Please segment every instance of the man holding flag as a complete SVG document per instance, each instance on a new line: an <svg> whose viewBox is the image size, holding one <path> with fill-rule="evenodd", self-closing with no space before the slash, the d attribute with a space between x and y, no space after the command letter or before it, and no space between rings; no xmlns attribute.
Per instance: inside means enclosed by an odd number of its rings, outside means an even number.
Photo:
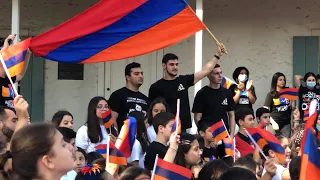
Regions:
<svg viewBox="0 0 320 180"><path fill-rule="evenodd" d="M14 45L11 45L11 42L15 39L15 35L9 35L7 39L5 40L2 48L0 53L1 57L0 57L5 65L4 67L2 63L0 63L0 83L1 87L0 90L1 96L0 101L0 105L4 105L13 108L13 97L19 92L15 92L14 88L12 83L19 82L23 77L27 69L31 54L31 52L28 48L31 38ZM11 77L12 82L9 82ZM7 75L6 70L8 73Z"/></svg>
<svg viewBox="0 0 320 180"><path fill-rule="evenodd" d="M162 65L164 73L163 78L152 84L149 90L149 97L150 101L158 97L162 97L165 99L169 106L171 113L176 114L176 104L177 98L181 100L180 114L180 118L182 123L182 132L186 132L186 129L191 128L192 124L191 117L189 102L188 89L195 84L208 75L212 70L216 64L217 60L222 56L223 48L222 50L218 45L218 49L212 60L207 63L202 69L202 70L197 72L193 74L185 75L178 75L178 64L179 66L178 58L175 54L169 53L164 56L162 60Z"/></svg>

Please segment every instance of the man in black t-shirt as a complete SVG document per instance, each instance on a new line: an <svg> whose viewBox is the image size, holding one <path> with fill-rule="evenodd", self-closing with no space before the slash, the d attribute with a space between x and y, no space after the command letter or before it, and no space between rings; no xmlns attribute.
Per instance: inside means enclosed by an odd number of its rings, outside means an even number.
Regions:
<svg viewBox="0 0 320 180"><path fill-rule="evenodd" d="M165 77L152 84L149 90L149 97L150 101L151 101L158 97L163 97L166 101L170 109L170 113L176 114L176 109L177 99L180 99L180 109L181 129L183 133L187 129L192 127L191 115L190 110L189 102L188 89L210 73L216 63L217 59L220 59L220 56L222 56L222 51L220 47L218 47L218 51L214 56L211 61L210 61L203 67L201 71L188 75L178 75L178 58L175 54L169 53L164 56L162 60L162 65L164 72L164 76Z"/></svg>
<svg viewBox="0 0 320 180"><path fill-rule="evenodd" d="M208 77L210 82L208 86L206 86L199 90L195 97L192 112L194 113L194 117L196 124L202 119L207 119L208 123L211 125L223 119L226 127L230 133L230 137L233 138L235 131L235 123L234 108L235 104L230 91L224 88L220 85L222 78L222 71L220 65L216 64L216 65Z"/></svg>
<svg viewBox="0 0 320 180"><path fill-rule="evenodd" d="M127 65L125 69L126 86L112 93L109 100L108 104L112 110L112 119L116 120L114 125L116 129L120 130L123 124L124 120L126 120L128 114L133 111L138 111L143 112L145 116L148 109L149 101L147 97L139 91L139 87L143 84L144 77L143 76L143 72L139 63L134 62Z"/></svg>

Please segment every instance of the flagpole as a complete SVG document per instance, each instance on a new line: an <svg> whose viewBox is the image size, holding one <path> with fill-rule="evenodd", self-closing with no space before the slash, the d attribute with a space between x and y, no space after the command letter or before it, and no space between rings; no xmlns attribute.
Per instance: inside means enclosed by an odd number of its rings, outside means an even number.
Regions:
<svg viewBox="0 0 320 180"><path fill-rule="evenodd" d="M223 44L219 42L215 36L213 34L208 28L207 26L206 29L207 31L216 42L217 45L221 48L223 48ZM225 53L227 55L228 54L225 47L224 48L223 53Z"/></svg>
<svg viewBox="0 0 320 180"><path fill-rule="evenodd" d="M261 149L258 145L257 143L246 129L245 130L246 133L250 139L258 149L262 155L263 155L266 160L268 160L268 159Z"/></svg>
<svg viewBox="0 0 320 180"><path fill-rule="evenodd" d="M176 122L176 134L178 134L178 127L179 123L178 120L179 122L180 108L180 99L177 99L177 105L176 118L175 116L176 120L175 118Z"/></svg>
<svg viewBox="0 0 320 180"><path fill-rule="evenodd" d="M156 167L158 159L158 155L157 153L154 165L152 172L151 180L155 179L154 178Z"/></svg>
<svg viewBox="0 0 320 180"><path fill-rule="evenodd" d="M236 85L240 85L238 84L234 81L227 77L223 75L223 77L224 77L228 80Z"/></svg>
<svg viewBox="0 0 320 180"><path fill-rule="evenodd" d="M227 129L223 120L223 119L220 120L223 122L224 128L225 128L227 133L230 140L232 140L229 134L228 129Z"/></svg>
<svg viewBox="0 0 320 180"><path fill-rule="evenodd" d="M4 61L2 56L0 53L0 60L4 70L5 70L5 72L12 86L12 88L16 97L17 96L19 95L15 85L14 84L9 73Z"/></svg>
<svg viewBox="0 0 320 180"><path fill-rule="evenodd" d="M234 155L234 163L236 160L236 151L235 148L236 150L235 146L236 142L235 144L235 137L234 136L233 141Z"/></svg>
<svg viewBox="0 0 320 180"><path fill-rule="evenodd" d="M107 144L106 149L107 147L106 152L106 169L105 169L107 172L107 168L109 164L109 158L110 144L110 137L108 137L107 140Z"/></svg>

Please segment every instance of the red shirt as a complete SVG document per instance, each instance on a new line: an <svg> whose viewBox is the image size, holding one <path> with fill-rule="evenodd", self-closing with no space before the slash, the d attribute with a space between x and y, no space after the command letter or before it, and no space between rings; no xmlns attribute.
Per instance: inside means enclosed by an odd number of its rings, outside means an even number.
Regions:
<svg viewBox="0 0 320 180"><path fill-rule="evenodd" d="M240 152L241 156L246 156L248 154L253 154L255 149L247 142L249 141L242 139L247 137L243 135L239 132L235 135L236 145L236 149ZM250 140L249 137L248 139ZM240 133L240 137L239 135Z"/></svg>

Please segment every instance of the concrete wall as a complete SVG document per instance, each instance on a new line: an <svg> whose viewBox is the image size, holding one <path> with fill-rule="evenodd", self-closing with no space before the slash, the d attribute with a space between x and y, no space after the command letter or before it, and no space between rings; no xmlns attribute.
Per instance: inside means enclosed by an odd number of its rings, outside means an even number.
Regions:
<svg viewBox="0 0 320 180"><path fill-rule="evenodd" d="M233 70L239 66L246 66L250 71L250 79L254 80L258 98L255 107L262 106L265 96L268 91L273 73L280 71L286 75L290 86L292 82L292 36L310 36L313 29L320 28L320 23L318 19L320 12L320 2L313 0L300 1L296 0L271 0L267 1L247 0L238 1L232 0L218 1L204 0L204 22L220 41L226 44L229 55L223 57L219 62L223 69L224 74L231 78ZM123 68L117 65L119 75L110 77L102 77L103 70L99 70L100 65L85 65L85 81L57 81L57 64L48 60L46 64L45 95L45 119L50 119L56 110L63 108L70 110L75 116L76 127L84 122L86 114L86 107L90 98L106 90L101 86L101 82L109 83L110 87L123 87ZM89 0L23 0L21 4L21 28L30 35L36 35L59 24L85 9L97 1ZM194 36L175 45L164 49L164 53L171 52L176 53L180 58L180 74L194 73ZM1 0L0 9L0 36L4 36L10 28L11 22L11 0ZM217 49L214 42L208 33L204 32L203 64L209 60ZM143 92L146 93L152 79L159 79L161 75L159 64L162 62L158 59L152 65L156 64L156 75L152 74L152 78L147 80L143 87ZM189 93L192 105L193 99L193 87ZM208 84L208 79L203 79L202 86ZM195 0L190 1L191 6L195 7ZM151 57L140 60L145 61ZM119 63L123 66L127 63ZM147 66L151 63L143 63ZM106 95L111 94L107 91Z"/></svg>

